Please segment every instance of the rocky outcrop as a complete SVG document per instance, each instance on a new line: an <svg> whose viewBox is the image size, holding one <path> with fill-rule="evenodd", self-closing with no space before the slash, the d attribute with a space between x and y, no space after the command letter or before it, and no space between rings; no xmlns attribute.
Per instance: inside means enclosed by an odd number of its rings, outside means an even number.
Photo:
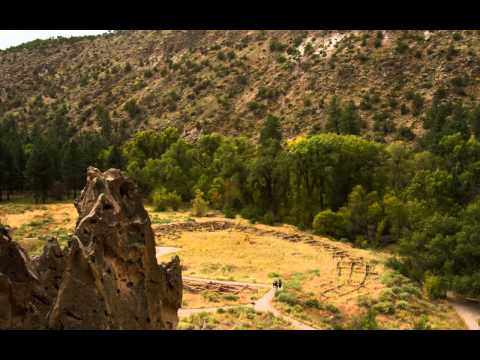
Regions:
<svg viewBox="0 0 480 360"><path fill-rule="evenodd" d="M98 169L90 167L87 173L87 184L75 203L79 216L74 234L70 240L68 249L63 251L54 239L49 241L40 257L31 261L22 249L14 242L7 239L0 239L0 328L97 329L174 329L178 321L177 312L181 305L183 288L179 258L175 257L170 263L159 265L156 260L154 236L148 214L144 208L135 184L118 170L112 169L102 173Z"/></svg>
<svg viewBox="0 0 480 360"><path fill-rule="evenodd" d="M34 268L26 252L16 243L4 237L0 237L0 328L5 329L33 329L42 328L42 319L45 319L48 303L47 296L43 290L37 273Z"/></svg>

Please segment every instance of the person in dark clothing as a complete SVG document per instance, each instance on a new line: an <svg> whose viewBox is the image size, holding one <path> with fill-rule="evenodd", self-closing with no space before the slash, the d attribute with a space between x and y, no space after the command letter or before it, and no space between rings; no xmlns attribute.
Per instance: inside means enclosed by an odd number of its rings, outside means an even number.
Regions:
<svg viewBox="0 0 480 360"><path fill-rule="evenodd" d="M272 285L274 289L277 289L278 287L278 281L276 280L274 280Z"/></svg>
<svg viewBox="0 0 480 360"><path fill-rule="evenodd" d="M278 279L277 286L278 284L278 288L282 288L282 280L280 279Z"/></svg>

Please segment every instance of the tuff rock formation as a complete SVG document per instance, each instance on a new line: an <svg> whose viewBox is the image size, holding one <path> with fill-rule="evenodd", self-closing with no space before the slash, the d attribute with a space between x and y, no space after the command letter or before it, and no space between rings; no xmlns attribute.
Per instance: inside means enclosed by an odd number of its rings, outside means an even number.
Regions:
<svg viewBox="0 0 480 360"><path fill-rule="evenodd" d="M49 241L40 257L33 260L14 242L6 238L0 239L0 328L94 329L174 329L178 321L177 312L181 305L183 288L179 258L175 257L171 262L161 266L156 261L154 236L148 214L144 208L135 184L118 170L111 169L103 173L91 166L87 172L87 183L75 205L79 214L75 231L65 252L54 239Z"/></svg>

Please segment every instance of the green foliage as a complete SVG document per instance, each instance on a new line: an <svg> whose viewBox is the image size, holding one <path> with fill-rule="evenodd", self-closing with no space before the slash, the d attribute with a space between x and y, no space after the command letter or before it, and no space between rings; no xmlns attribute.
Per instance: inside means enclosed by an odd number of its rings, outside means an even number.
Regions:
<svg viewBox="0 0 480 360"><path fill-rule="evenodd" d="M318 213L315 217L312 226L314 231L318 234L323 235L327 235L339 238L347 236L349 232L349 227L352 225L348 223L348 219L342 214L336 213L329 209L327 209Z"/></svg>
<svg viewBox="0 0 480 360"><path fill-rule="evenodd" d="M432 328L432 327L429 322L428 317L425 315L423 315L414 323L413 330L431 330Z"/></svg>
<svg viewBox="0 0 480 360"><path fill-rule="evenodd" d="M330 132L334 132L338 134L359 134L362 121L355 105L352 101L348 102L343 108L341 103L335 95L331 100L328 109L328 116L326 124L325 129Z"/></svg>
<svg viewBox="0 0 480 360"><path fill-rule="evenodd" d="M370 309L367 313L358 317L356 317L349 323L347 328L353 330L379 330L380 328L376 319L376 314L374 310Z"/></svg>
<svg viewBox="0 0 480 360"><path fill-rule="evenodd" d="M444 281L439 277L434 275L430 275L428 273L425 277L424 286L425 291L428 297L432 299L446 298L446 290Z"/></svg>
<svg viewBox="0 0 480 360"><path fill-rule="evenodd" d="M159 188L154 191L152 195L152 199L155 211L164 211L168 209L176 210L180 207L181 203L181 197L177 193L173 192L169 192L164 188Z"/></svg>
<svg viewBox="0 0 480 360"><path fill-rule="evenodd" d="M197 190L195 194L195 198L192 202L192 215L198 217L200 217L205 216L208 211L208 204L203 198L204 193L199 190Z"/></svg>
<svg viewBox="0 0 480 360"><path fill-rule="evenodd" d="M135 99L130 99L132 100L127 101L124 106L124 110L129 114L130 118L134 119L135 118L140 114L141 110L137 103Z"/></svg>

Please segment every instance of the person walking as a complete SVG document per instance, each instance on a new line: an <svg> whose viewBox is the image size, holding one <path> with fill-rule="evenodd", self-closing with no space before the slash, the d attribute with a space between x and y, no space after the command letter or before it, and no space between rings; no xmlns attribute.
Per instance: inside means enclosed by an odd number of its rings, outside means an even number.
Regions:
<svg viewBox="0 0 480 360"><path fill-rule="evenodd" d="M281 289L282 287L282 280L280 279L278 279L277 285L278 283L278 288Z"/></svg>
<svg viewBox="0 0 480 360"><path fill-rule="evenodd" d="M278 285L278 281L275 279L272 284L273 288L276 289L277 289Z"/></svg>

